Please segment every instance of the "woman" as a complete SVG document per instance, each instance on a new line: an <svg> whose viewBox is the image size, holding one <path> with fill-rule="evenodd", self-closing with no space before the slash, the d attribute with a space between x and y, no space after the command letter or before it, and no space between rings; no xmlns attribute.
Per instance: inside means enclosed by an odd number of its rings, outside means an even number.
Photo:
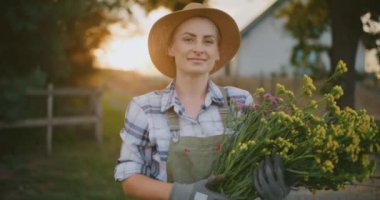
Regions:
<svg viewBox="0 0 380 200"><path fill-rule="evenodd" d="M240 44L240 33L234 20L227 14L221 10L209 8L201 4L195 3L190 3L182 10L167 15L158 20L153 26L149 35L149 50L151 58L157 69L165 75L173 78L171 84L163 90L149 93L132 99L126 112L125 127L120 133L123 141L119 160L115 170L115 179L121 181L125 193L138 199L228 199L222 195L209 189L211 182L221 181L220 177L210 179L211 165L217 154L224 128L225 113L228 109L228 99L233 98L243 104L247 105L252 103L252 96L246 91L233 87L218 88L210 79L210 75L223 67L236 53ZM266 186L260 185L259 191L266 191ZM261 178L268 173L259 173Z"/></svg>

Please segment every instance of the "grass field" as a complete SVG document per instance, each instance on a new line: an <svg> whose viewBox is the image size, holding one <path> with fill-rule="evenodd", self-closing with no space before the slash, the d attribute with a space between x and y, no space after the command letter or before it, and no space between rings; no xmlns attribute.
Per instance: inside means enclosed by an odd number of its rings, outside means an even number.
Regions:
<svg viewBox="0 0 380 200"><path fill-rule="evenodd" d="M45 150L45 128L1 130L0 151L0 199L57 200L108 199L126 199L122 192L120 184L114 181L113 177L114 167L119 154L120 143L119 132L123 125L124 112L131 97L143 94L149 91L162 88L168 84L169 80L141 76L133 73L110 71L105 71L84 80L94 85L101 85L103 89L103 142L101 146L96 143L91 126L69 127L54 127L53 146L53 152L52 156L47 156ZM270 90L271 84L260 80L219 78L214 81L223 85L235 85L253 92L256 87L263 85ZM283 80L278 80L289 86L298 84Z"/></svg>
<svg viewBox="0 0 380 200"><path fill-rule="evenodd" d="M88 79L94 84L101 84L103 88L103 100L102 104L103 110L103 145L98 145L93 135L94 129L89 125L69 127L53 127L53 154L49 157L45 151L45 135L46 131L44 128L22 129L1 130L0 151L0 199L24 199L33 200L54 199L58 200L105 199L127 199L123 194L119 183L115 182L113 176L115 163L118 157L121 141L119 135L124 119L124 113L128 102L132 96L139 95L164 85L168 81L160 81L127 73L122 75L118 72L104 72Z"/></svg>

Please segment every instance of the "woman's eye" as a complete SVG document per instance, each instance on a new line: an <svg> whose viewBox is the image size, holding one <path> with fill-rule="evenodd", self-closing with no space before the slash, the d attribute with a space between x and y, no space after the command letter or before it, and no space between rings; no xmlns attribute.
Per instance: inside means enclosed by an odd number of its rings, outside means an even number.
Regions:
<svg viewBox="0 0 380 200"><path fill-rule="evenodd" d="M205 43L208 44L214 44L214 40L206 40Z"/></svg>
<svg viewBox="0 0 380 200"><path fill-rule="evenodd" d="M193 40L193 38L183 38L183 41L188 42L194 41Z"/></svg>

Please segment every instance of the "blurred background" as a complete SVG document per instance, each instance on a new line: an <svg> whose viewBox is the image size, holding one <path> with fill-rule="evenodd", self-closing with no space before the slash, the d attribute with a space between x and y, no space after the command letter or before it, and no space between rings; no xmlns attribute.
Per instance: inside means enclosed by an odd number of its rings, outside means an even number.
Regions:
<svg viewBox="0 0 380 200"><path fill-rule="evenodd" d="M175 10L182 9L190 0L2 0L0 10L0 199L124 199L120 185L113 180L114 167L119 155L120 141L119 132L123 126L125 110L131 97L143 94L150 91L164 88L171 81L156 70L150 60L147 47L147 36L152 25L158 18ZM241 31L242 42L240 51L228 65L211 77L219 85L232 85L254 92L257 87L263 87L270 91L274 90L275 83L281 83L297 92L299 88L303 74L309 74L318 83L326 79L334 70L340 58L348 64L349 72L335 82L343 86L346 94L338 101L339 105L365 109L379 121L380 117L380 0L371 0L199 0L194 2L208 3L212 7L221 9L233 16ZM365 191L373 191L371 198L380 198L375 182L371 182Z"/></svg>

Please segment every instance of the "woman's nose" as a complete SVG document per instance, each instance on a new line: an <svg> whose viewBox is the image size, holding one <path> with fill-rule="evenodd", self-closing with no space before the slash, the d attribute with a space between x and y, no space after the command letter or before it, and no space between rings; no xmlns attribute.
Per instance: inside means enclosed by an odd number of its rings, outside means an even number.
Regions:
<svg viewBox="0 0 380 200"><path fill-rule="evenodd" d="M205 52L202 50L195 50L194 48L193 53L197 55L201 55Z"/></svg>
<svg viewBox="0 0 380 200"><path fill-rule="evenodd" d="M198 55L202 55L204 53L204 49L203 44L202 44L198 42L198 43L195 44L193 48L193 53L194 53Z"/></svg>

